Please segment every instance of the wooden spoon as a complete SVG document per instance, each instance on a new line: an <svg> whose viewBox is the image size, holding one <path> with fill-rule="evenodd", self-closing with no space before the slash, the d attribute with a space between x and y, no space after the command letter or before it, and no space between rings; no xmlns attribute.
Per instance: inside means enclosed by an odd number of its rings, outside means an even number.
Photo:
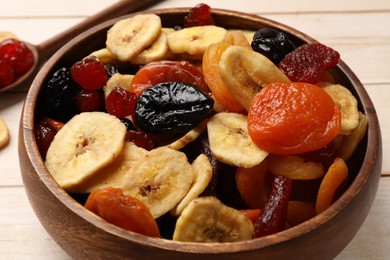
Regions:
<svg viewBox="0 0 390 260"><path fill-rule="evenodd" d="M42 64L54 54L57 50L71 39L87 29L105 21L116 17L146 8L162 0L122 0L98 13L97 14L86 19L80 23L38 45L34 45L28 42L24 42L33 52L35 62L31 69L23 75L21 76L12 84L0 89L0 93L16 88L23 85L25 86L29 86Z"/></svg>

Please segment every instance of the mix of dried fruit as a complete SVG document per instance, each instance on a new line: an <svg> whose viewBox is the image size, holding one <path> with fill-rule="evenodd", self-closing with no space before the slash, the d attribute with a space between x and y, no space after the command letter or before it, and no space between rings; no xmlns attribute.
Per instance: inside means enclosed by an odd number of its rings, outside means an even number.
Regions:
<svg viewBox="0 0 390 260"><path fill-rule="evenodd" d="M43 111L48 111L35 127L38 146L47 167L59 185L80 201L87 195L86 207L111 223L138 233L181 241L208 242L233 242L269 235L301 223L327 209L348 185L348 167L346 162L366 133L367 119L358 109L357 100L347 88L334 82L329 71L339 62L339 54L325 45L308 43L299 46L283 32L269 28L262 28L256 32L226 29L216 24L207 5L202 4L193 8L176 29L163 27L159 16L152 14L138 15L119 21L108 30L106 46L69 67L58 68L43 87Z"/></svg>
<svg viewBox="0 0 390 260"><path fill-rule="evenodd" d="M33 52L28 48L26 44L16 38L18 37L12 33L8 32L0 32L0 89L8 86L15 82L18 78L23 75L31 69L35 62Z"/></svg>

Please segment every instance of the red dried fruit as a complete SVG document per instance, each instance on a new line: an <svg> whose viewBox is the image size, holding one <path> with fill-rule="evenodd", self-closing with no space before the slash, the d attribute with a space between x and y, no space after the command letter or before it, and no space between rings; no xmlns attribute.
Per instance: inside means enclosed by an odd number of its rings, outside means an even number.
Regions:
<svg viewBox="0 0 390 260"><path fill-rule="evenodd" d="M49 123L48 118L43 118L35 124L34 129L35 136L38 148L39 151L43 159L45 159L47 151L49 147L57 132L57 130Z"/></svg>
<svg viewBox="0 0 390 260"><path fill-rule="evenodd" d="M152 140L146 133L140 130L128 130L126 134L125 139L126 141L133 142L136 146L141 147L149 151L155 148L154 142Z"/></svg>
<svg viewBox="0 0 390 260"><path fill-rule="evenodd" d="M31 50L22 42L15 39L9 39L0 43L0 59L5 60L9 63L17 74L22 74L28 71L34 64L34 56Z"/></svg>
<svg viewBox="0 0 390 260"><path fill-rule="evenodd" d="M83 89L76 97L76 102L79 110L82 112L103 111L105 103L104 94L101 90L93 90Z"/></svg>
<svg viewBox="0 0 390 260"><path fill-rule="evenodd" d="M286 177L282 176L276 176L273 181L272 185L272 189L268 200L260 214L254 225L255 230L253 235L255 239L256 238L276 233L282 231L284 228L287 215L288 206L291 194L292 187L291 180Z"/></svg>
<svg viewBox="0 0 390 260"><path fill-rule="evenodd" d="M293 51L286 55L283 60L279 63L279 67L286 75L291 81L296 82L316 83L320 81L323 74L326 70L336 66L340 58L340 54L336 51L331 48L319 43L309 43L301 46L297 48Z"/></svg>
<svg viewBox="0 0 390 260"><path fill-rule="evenodd" d="M205 25L215 25L215 21L211 15L211 7L206 4L202 3L203 4L199 4L194 7L190 9L189 13L184 19L184 27L202 26Z"/></svg>
<svg viewBox="0 0 390 260"><path fill-rule="evenodd" d="M102 88L106 84L108 77L107 71L104 66L97 58L93 56L89 56L89 57L77 62L71 67L70 72L73 80L79 84L85 89L97 90Z"/></svg>
<svg viewBox="0 0 390 260"><path fill-rule="evenodd" d="M15 73L12 67L7 61L3 60L0 59L0 89L5 87L11 84L15 81Z"/></svg>
<svg viewBox="0 0 390 260"><path fill-rule="evenodd" d="M114 115L119 118L129 116L134 116L134 114L136 103L138 98L136 94L119 87L114 87L113 89L107 97L106 100L106 107L109 114Z"/></svg>

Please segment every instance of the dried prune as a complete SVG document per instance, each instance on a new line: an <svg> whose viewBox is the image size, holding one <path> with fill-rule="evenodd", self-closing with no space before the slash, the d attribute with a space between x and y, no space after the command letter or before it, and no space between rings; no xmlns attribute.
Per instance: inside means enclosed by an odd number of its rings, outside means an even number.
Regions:
<svg viewBox="0 0 390 260"><path fill-rule="evenodd" d="M72 117L79 112L77 105L76 98L78 94L81 90L81 87L71 79L69 68L63 67L54 72L54 73L47 83L43 86L43 90L45 97L45 106L48 116L63 122L68 121Z"/></svg>
<svg viewBox="0 0 390 260"><path fill-rule="evenodd" d="M165 82L156 85L143 91L138 100L136 105L135 114L136 125L141 129L147 132L158 134L179 134L188 131L198 124L212 112L214 102L210 97L194 85L177 82Z"/></svg>
<svg viewBox="0 0 390 260"><path fill-rule="evenodd" d="M295 49L295 45L284 32L277 30L269 28L264 28L257 31L254 36L252 41L251 46L253 50L262 54L271 60L274 64L278 65L281 60L289 53Z"/></svg>

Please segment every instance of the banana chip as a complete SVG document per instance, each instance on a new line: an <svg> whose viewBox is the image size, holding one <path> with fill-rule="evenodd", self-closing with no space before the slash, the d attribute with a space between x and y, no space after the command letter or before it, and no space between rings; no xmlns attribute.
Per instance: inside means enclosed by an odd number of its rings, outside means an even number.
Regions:
<svg viewBox="0 0 390 260"><path fill-rule="evenodd" d="M192 129L187 133L179 139L175 141L170 144L166 145L169 148L176 149L174 150L179 150L199 137L200 134L206 129L207 125L207 121L205 120L199 124L194 128Z"/></svg>
<svg viewBox="0 0 390 260"><path fill-rule="evenodd" d="M119 87L130 91L130 89L131 83L134 77L134 75L130 75L126 74L115 73L107 82L105 86L103 88L105 99L109 95L114 87Z"/></svg>
<svg viewBox="0 0 390 260"><path fill-rule="evenodd" d="M157 39L151 46L144 50L137 56L131 60L131 63L144 65L155 61L161 60L167 56L168 48L167 36L166 35L163 31L161 31L159 36Z"/></svg>
<svg viewBox="0 0 390 260"><path fill-rule="evenodd" d="M115 64L119 62L116 56L111 53L107 48L102 48L102 49L92 52L89 56L93 56L97 58L101 63L106 64Z"/></svg>
<svg viewBox="0 0 390 260"><path fill-rule="evenodd" d="M3 120L3 119L0 118L0 149L1 149L7 145L9 143L10 137L9 131L7 126Z"/></svg>
<svg viewBox="0 0 390 260"><path fill-rule="evenodd" d="M239 167L249 168L259 164L267 157L268 152L262 150L254 143L249 135L247 125L247 117L241 114L223 112L215 115L209 120L207 126L211 151L214 157L222 162Z"/></svg>

